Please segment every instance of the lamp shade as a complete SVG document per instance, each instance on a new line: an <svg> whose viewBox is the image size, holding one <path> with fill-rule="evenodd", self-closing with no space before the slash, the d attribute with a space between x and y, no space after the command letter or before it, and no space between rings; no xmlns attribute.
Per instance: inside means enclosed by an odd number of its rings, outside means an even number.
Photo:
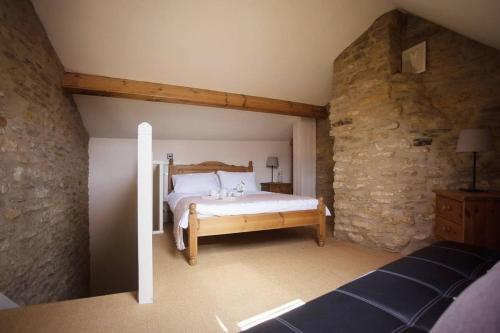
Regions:
<svg viewBox="0 0 500 333"><path fill-rule="evenodd" d="M494 142L492 132L488 129L463 129L460 133L457 145L456 152L481 152L490 151L494 149Z"/></svg>
<svg viewBox="0 0 500 333"><path fill-rule="evenodd" d="M279 164L278 157L274 156L271 156L267 158L266 165L268 167L275 167L275 168L279 167Z"/></svg>

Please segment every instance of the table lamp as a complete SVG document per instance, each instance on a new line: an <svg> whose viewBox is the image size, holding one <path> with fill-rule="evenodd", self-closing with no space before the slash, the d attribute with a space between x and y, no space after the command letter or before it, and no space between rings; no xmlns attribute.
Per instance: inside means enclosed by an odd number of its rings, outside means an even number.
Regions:
<svg viewBox="0 0 500 333"><path fill-rule="evenodd" d="M457 145L456 152L473 152L472 188L464 190L472 192L479 192L481 191L476 189L476 165L477 153L489 151L494 150L494 142L492 132L488 129L463 129L460 133Z"/></svg>
<svg viewBox="0 0 500 333"><path fill-rule="evenodd" d="M271 157L268 157L266 162L266 166L271 168L271 182L274 182L273 175L274 168L280 167L279 166L279 164L278 157L274 156L269 156Z"/></svg>

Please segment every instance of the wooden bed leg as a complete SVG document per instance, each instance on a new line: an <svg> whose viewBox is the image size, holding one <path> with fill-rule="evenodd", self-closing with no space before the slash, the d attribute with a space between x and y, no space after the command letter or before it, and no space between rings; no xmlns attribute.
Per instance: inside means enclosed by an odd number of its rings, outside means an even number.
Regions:
<svg viewBox="0 0 500 333"><path fill-rule="evenodd" d="M319 223L317 226L317 238L318 246L323 247L325 244L326 230L326 226L325 207L324 200L321 196L318 199L318 209L317 207L319 214Z"/></svg>
<svg viewBox="0 0 500 333"><path fill-rule="evenodd" d="M189 206L189 226L188 233L189 241L188 246L189 264L192 266L196 265L197 261L198 247L198 220L196 210L196 204L192 203Z"/></svg>

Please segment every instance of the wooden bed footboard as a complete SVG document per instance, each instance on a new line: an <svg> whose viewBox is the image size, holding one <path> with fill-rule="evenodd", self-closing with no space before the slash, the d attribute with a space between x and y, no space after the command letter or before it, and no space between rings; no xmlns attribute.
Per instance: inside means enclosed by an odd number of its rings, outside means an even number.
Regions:
<svg viewBox="0 0 500 333"><path fill-rule="evenodd" d="M196 208L196 204L192 203L189 207L188 246L188 259L190 265L196 265L197 261L198 247L198 238L203 236L220 235L225 234L288 228L316 225L317 231L317 241L319 246L324 246L326 234L325 204L323 198L319 197L317 209L309 210L269 213L243 215L225 216L218 217L198 218Z"/></svg>

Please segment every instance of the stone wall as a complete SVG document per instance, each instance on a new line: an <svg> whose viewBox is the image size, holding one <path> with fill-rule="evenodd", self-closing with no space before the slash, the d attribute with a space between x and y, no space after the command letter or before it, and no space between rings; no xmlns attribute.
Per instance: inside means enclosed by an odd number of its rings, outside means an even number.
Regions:
<svg viewBox="0 0 500 333"><path fill-rule="evenodd" d="M500 51L478 43L425 20L393 10L382 16L334 61L334 89L331 104L331 134L334 138L336 236L371 246L376 246L395 251L413 249L431 240L434 220L434 200L433 189L455 189L468 186L471 180L471 154L455 153L459 131L464 128L490 127L495 132L497 151L480 154L478 168L478 185L485 189L500 189ZM422 41L427 42L427 71L420 74L401 73L401 51Z"/></svg>
<svg viewBox="0 0 500 333"><path fill-rule="evenodd" d="M333 161L332 157L333 149L333 141L329 134L330 132L330 122L328 118L324 119L317 119L316 122L316 196L325 198L323 199L328 208L333 212L334 191L333 190ZM327 217L327 222L331 221L333 217Z"/></svg>
<svg viewBox="0 0 500 333"><path fill-rule="evenodd" d="M88 137L71 95L62 92L60 82L64 71L29 0L2 0L0 4L0 221L0 292L5 294L19 304L31 304L80 297L88 295L89 273L88 186Z"/></svg>

